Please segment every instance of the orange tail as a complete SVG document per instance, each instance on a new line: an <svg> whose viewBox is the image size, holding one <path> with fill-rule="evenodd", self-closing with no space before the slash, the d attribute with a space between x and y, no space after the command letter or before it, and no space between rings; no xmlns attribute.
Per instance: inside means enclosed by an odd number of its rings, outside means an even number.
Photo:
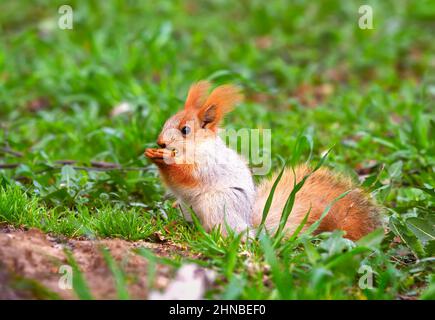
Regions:
<svg viewBox="0 0 435 320"><path fill-rule="evenodd" d="M290 234L294 231L311 208L306 227L318 220L327 206L335 199L350 189L348 194L336 202L322 221L316 232L331 231L338 229L345 231L346 237L352 240L356 240L373 231L381 226L380 217L380 208L360 189L353 184L349 178L341 176L324 169L319 169L308 178L302 188L297 194L293 208L285 227L286 231ZM295 169L295 173L290 169L286 169L275 191L271 207L265 225L268 230L277 230L283 208L293 188L296 175L296 184L311 170L305 166L300 166ZM257 227L261 222L263 209L277 175L276 173L270 180L265 180L258 186L252 224Z"/></svg>

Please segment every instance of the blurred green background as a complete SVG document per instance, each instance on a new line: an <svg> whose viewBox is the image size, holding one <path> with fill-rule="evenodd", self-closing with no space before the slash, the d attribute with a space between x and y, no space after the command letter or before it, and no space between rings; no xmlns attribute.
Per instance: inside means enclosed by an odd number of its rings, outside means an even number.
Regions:
<svg viewBox="0 0 435 320"><path fill-rule="evenodd" d="M373 30L361 30L358 25L360 3L356 1L322 1L314 3L303 1L239 1L235 3L224 1L71 1L74 20L73 30L61 30L58 26L60 1L3 1L0 5L1 36L0 51L0 97L2 128L0 135L3 144L24 154L29 176L38 164L60 160L105 161L130 166L142 166L147 164L142 155L144 148L152 145L165 120L181 107L190 84L201 79L213 80L216 84L230 82L243 85L247 100L228 118L227 127L272 128L272 158L289 157L298 132L306 130L315 137L315 149L320 153L335 144L330 164L343 170L361 168L404 160L404 166L409 172L429 167L430 154L418 155L429 148L434 101L434 28L435 6L433 1L368 1L373 9ZM124 102L132 111L115 117L111 116ZM408 177L412 186L421 177ZM5 162L16 162L7 153ZM399 155L391 154L402 149Z"/></svg>
<svg viewBox="0 0 435 320"><path fill-rule="evenodd" d="M271 128L273 168L279 169L282 158L289 158L300 133L314 141L314 158L318 159L322 152L333 146L327 165L351 175L362 183L387 209L386 222L399 225L391 235L400 236L411 255L433 256L433 236L422 236L421 225L433 226L434 147L433 130L435 98L435 2L430 0L408 1L193 1L129 1L1 1L0 7L0 169L3 185L18 183L29 196L36 196L45 208L56 208L56 214L46 221L2 216L5 221L30 225L66 234L86 234L92 231L78 228L74 212L80 208L98 209L107 205L119 208L133 208L140 218L146 212L170 211L155 169L142 155L145 148L152 146L165 120L182 106L189 86L200 79L208 79L217 84L231 82L243 87L247 99L226 119L226 126L232 128ZM66 3L73 8L73 30L60 30L58 8ZM359 8L364 3L373 7L373 30L359 29ZM129 238L147 238L154 228L128 236L119 231L96 231L103 236L120 235ZM417 281L429 281L427 268Z"/></svg>

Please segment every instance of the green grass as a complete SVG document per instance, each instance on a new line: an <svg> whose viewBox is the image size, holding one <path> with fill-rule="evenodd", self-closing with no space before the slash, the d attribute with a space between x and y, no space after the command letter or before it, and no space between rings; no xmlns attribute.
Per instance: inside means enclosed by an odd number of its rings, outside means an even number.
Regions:
<svg viewBox="0 0 435 320"><path fill-rule="evenodd" d="M268 299L393 299L403 296L434 299L434 169L435 43L433 34L435 7L431 1L366 1L374 7L374 30L358 29L358 1L293 2L281 1L209 1L200 4L196 1L149 2L145 1L69 1L74 10L74 30L57 29L58 8L63 1L1 1L0 8L0 163L17 167L0 170L0 221L68 236L105 237L157 241L156 234L185 245L189 250L203 254L198 263L216 270L219 275L215 288L206 294L209 298ZM304 235L277 242L263 234L254 242L244 242L234 234L225 239L216 232L208 234L184 221L166 198L155 168L143 156L144 148L153 146L163 122L182 106L188 87L199 79L213 80L216 84L232 82L244 87L246 99L225 121L228 128L272 128L272 154L274 170L281 170L283 159L292 162L309 160L315 166L325 150L332 148L325 165L362 180L362 184L385 208L386 235L376 234L358 243L349 242L338 232L314 236ZM374 289L361 289L358 285L360 267L370 265L374 272ZM122 271L113 263L112 268L120 297L126 297L122 290ZM111 111L122 102L131 104L131 112L111 117Z"/></svg>

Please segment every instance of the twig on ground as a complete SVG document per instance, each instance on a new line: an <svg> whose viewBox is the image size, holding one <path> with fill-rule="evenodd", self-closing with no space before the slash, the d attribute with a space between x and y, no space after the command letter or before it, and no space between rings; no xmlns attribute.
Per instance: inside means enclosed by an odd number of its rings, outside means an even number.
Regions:
<svg viewBox="0 0 435 320"><path fill-rule="evenodd" d="M0 149L0 153L10 154L11 155L17 157L23 157L23 153L13 150L8 147L1 147Z"/></svg>
<svg viewBox="0 0 435 320"><path fill-rule="evenodd" d="M122 167L121 165L114 163L102 162L98 162L90 161L91 166L72 166L75 170L94 171L116 171L114 170L123 171L141 171L145 169L144 167ZM78 162L74 160L60 160L54 162L59 165L53 166L48 165L47 164L48 168L35 172L37 174L43 173L48 171L61 169L63 165L73 165ZM0 169L13 169L23 164L24 163L4 163L0 165Z"/></svg>
<svg viewBox="0 0 435 320"><path fill-rule="evenodd" d="M0 169L13 169L19 166L21 164L19 163L6 163L4 164L0 164Z"/></svg>

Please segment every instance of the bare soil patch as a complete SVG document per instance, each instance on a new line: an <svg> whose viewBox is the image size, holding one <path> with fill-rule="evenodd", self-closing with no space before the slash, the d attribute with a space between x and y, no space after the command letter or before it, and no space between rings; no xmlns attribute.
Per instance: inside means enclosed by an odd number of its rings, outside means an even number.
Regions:
<svg viewBox="0 0 435 320"><path fill-rule="evenodd" d="M101 247L107 248L115 260L122 268L127 276L128 289L131 299L145 299L148 295L148 263L146 259L136 254L131 250L141 247L148 248L159 256L170 257L176 255L186 256L187 252L180 246L170 243L152 243L144 241L130 242L119 239L101 239L97 240L81 239L70 239L46 234L36 229L25 230L12 228L8 226L0 226L0 299L33 299L46 297L45 290L56 294L63 299L76 299L77 297L72 289L62 289L58 282L65 273L60 273L60 267L67 264L64 248L70 249L82 272L85 277L93 296L97 299L116 299L117 295L113 276L106 263L101 253ZM154 284L156 288L164 288L168 283L174 272L171 267L164 265L157 265L156 275Z"/></svg>

